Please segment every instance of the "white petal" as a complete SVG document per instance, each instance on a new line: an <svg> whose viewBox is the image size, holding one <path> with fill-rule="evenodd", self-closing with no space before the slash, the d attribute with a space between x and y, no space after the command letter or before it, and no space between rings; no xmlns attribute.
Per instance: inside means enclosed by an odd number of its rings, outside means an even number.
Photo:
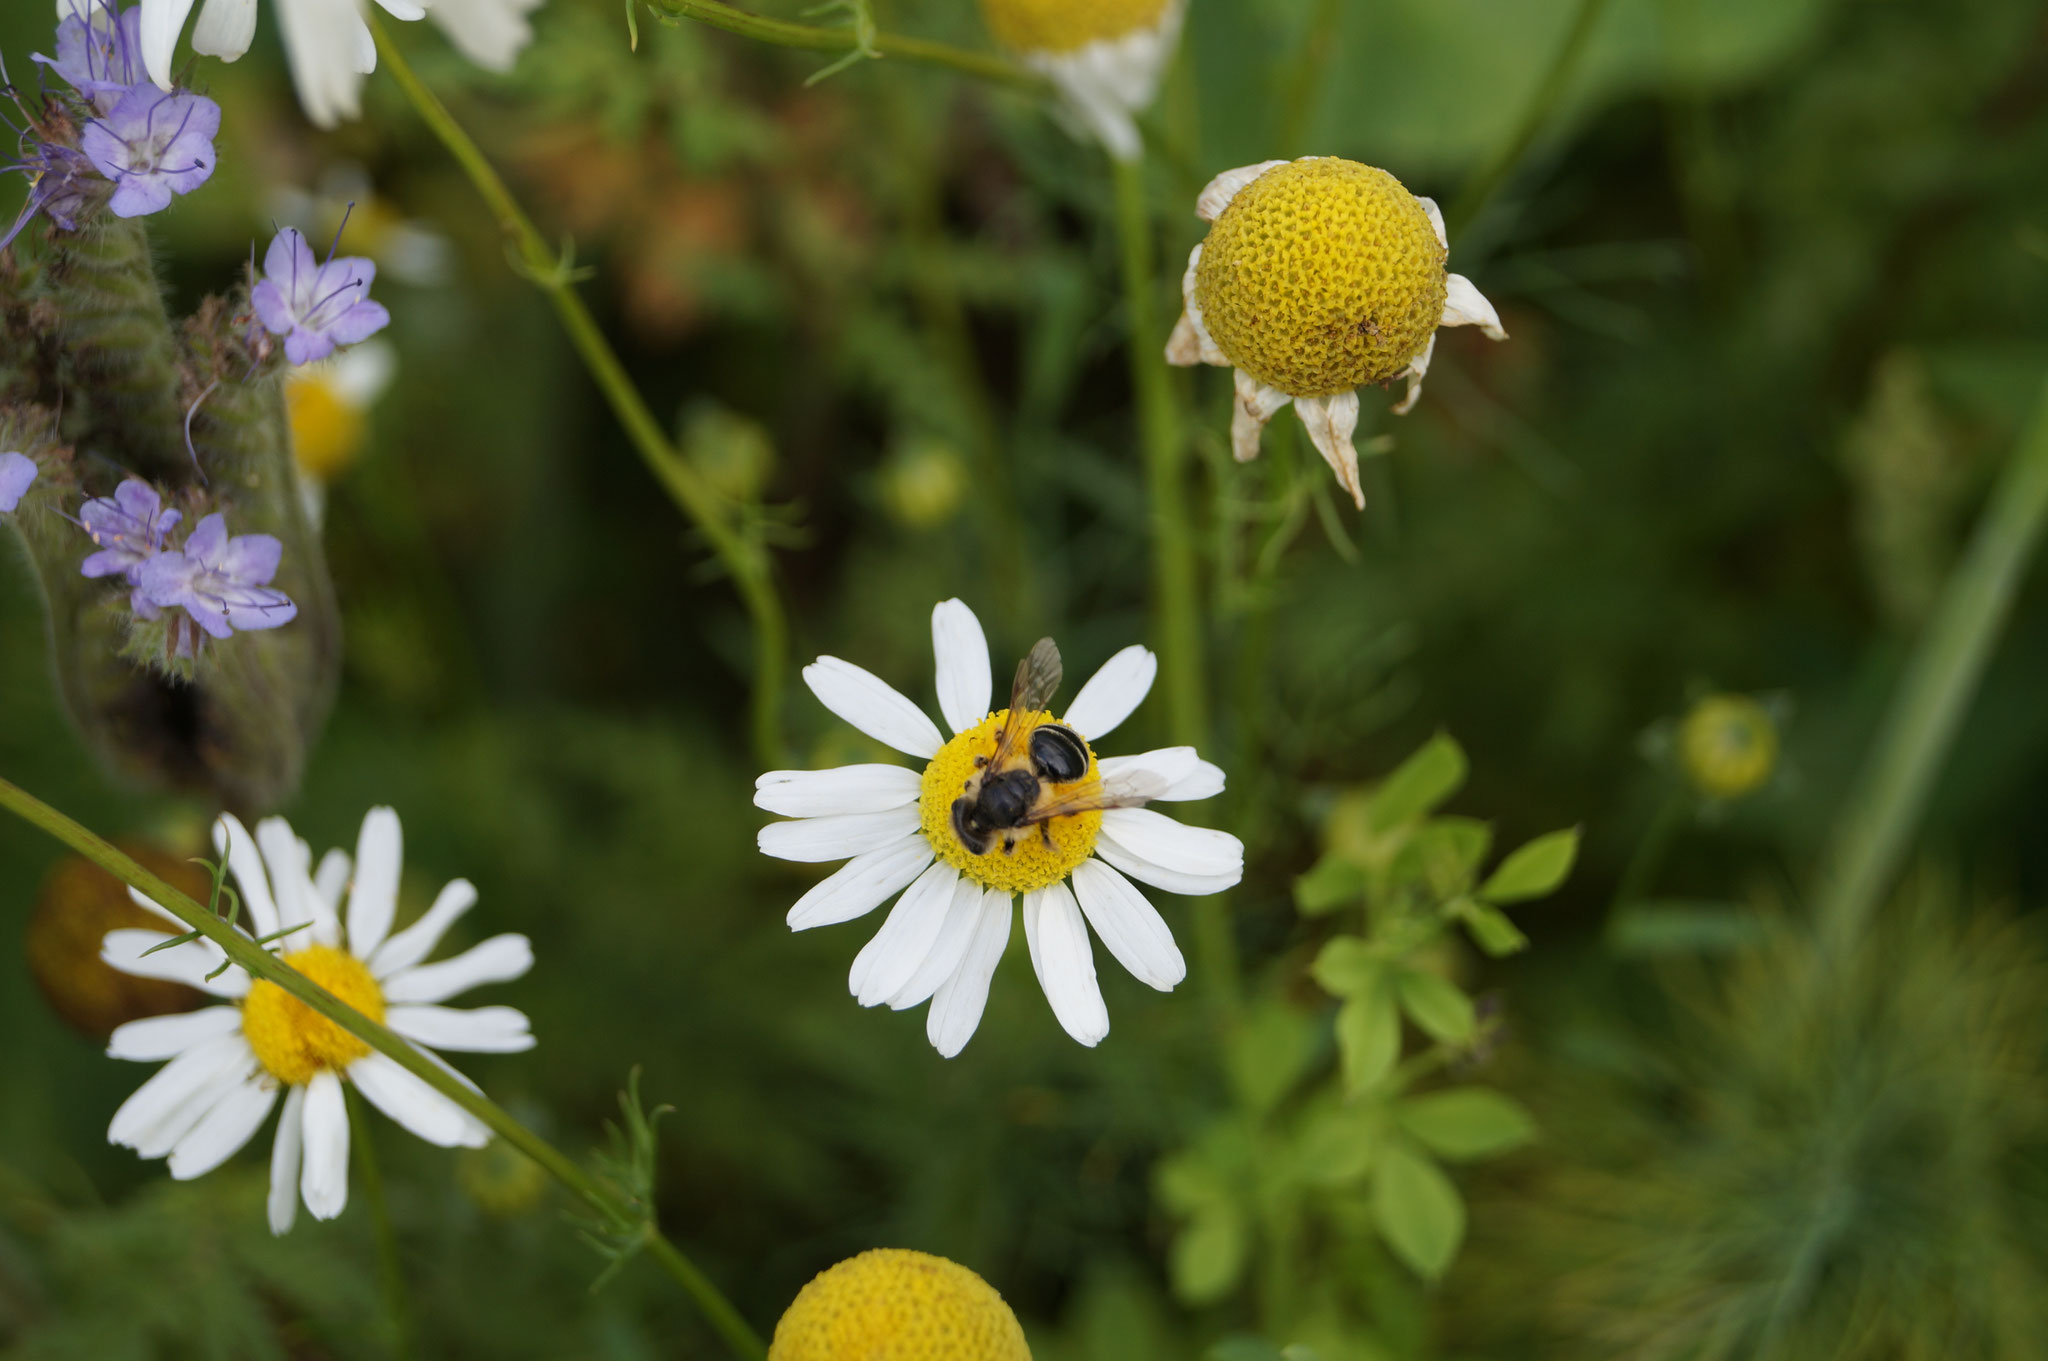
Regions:
<svg viewBox="0 0 2048 1361"><path fill-rule="evenodd" d="M884 764L858 764L817 771L769 771L756 779L755 806L787 817L813 817L876 812L917 802L921 791L921 775L912 769Z"/></svg>
<svg viewBox="0 0 2048 1361"><path fill-rule="evenodd" d="M1084 685L1064 715L1065 722L1092 743L1112 731L1125 720L1149 692L1157 672L1157 656L1141 645L1132 645L1114 654Z"/></svg>
<svg viewBox="0 0 2048 1361"><path fill-rule="evenodd" d="M1243 189L1272 169L1290 163L1283 160L1269 160L1258 164L1225 171L1214 178L1201 192L1197 201L1196 214L1201 220L1214 222Z"/></svg>
<svg viewBox="0 0 2048 1361"><path fill-rule="evenodd" d="M971 1039L984 1011L991 981L1009 938L1011 927L1011 902L1009 893L993 889L984 895L969 947L954 974L937 989L928 1012L927 1038L943 1058L955 1057Z"/></svg>
<svg viewBox="0 0 2048 1361"><path fill-rule="evenodd" d="M989 648L981 625L971 609L958 599L950 599L935 606L932 618L937 694L941 714L956 733L965 732L990 716L993 691Z"/></svg>
<svg viewBox="0 0 2048 1361"><path fill-rule="evenodd" d="M402 862L403 844L400 820L392 808L378 806L366 815L359 833L354 876L348 899L347 939L349 951L361 960L370 958L387 937L395 914Z"/></svg>
<svg viewBox="0 0 2048 1361"><path fill-rule="evenodd" d="M317 893L310 877L310 852L283 818L270 818L259 824L255 831L277 907L280 929L291 932L279 942L286 953L315 944L336 945L340 943L339 921L333 911Z"/></svg>
<svg viewBox="0 0 2048 1361"><path fill-rule="evenodd" d="M107 1053L109 1058L150 1062L170 1059L203 1041L240 1031L241 1011L236 1007L211 1007L184 1013L147 1018L123 1024L110 1035Z"/></svg>
<svg viewBox="0 0 2048 1361"><path fill-rule="evenodd" d="M1055 884L1044 890L1024 896L1023 917L1034 969L1054 1013L1066 1033L1085 1046L1094 1047L1109 1033L1109 1020L1100 989L1087 930L1074 897L1064 884Z"/></svg>
<svg viewBox="0 0 2048 1361"><path fill-rule="evenodd" d="M309 1212L318 1220L334 1220L346 1207L348 1188L347 1174L350 1132L343 1089L340 1080L331 1069L320 1069L306 1086L301 1112L303 1163L300 1180L301 1195Z"/></svg>
<svg viewBox="0 0 2048 1361"><path fill-rule="evenodd" d="M532 39L531 25L522 17L542 0L436 0L428 13L450 40L471 61L490 70L503 72L512 70L517 57Z"/></svg>
<svg viewBox="0 0 2048 1361"><path fill-rule="evenodd" d="M1205 896L1226 891L1240 882L1241 872L1216 875L1202 875L1156 864L1128 850L1112 836L1105 832L1099 835L1095 848L1096 856L1131 878L1167 892L1188 896Z"/></svg>
<svg viewBox="0 0 2048 1361"><path fill-rule="evenodd" d="M259 1069L226 1093L194 1128L181 1138L169 1155L168 1170L174 1180L191 1180L217 1167L248 1143L278 1100L276 1083Z"/></svg>
<svg viewBox="0 0 2048 1361"><path fill-rule="evenodd" d="M495 1006L464 1010L432 1005L393 1006L387 1013L386 1022L397 1033L424 1046L459 1052L522 1052L535 1046L527 1015L511 1007Z"/></svg>
<svg viewBox="0 0 2048 1361"><path fill-rule="evenodd" d="M172 88L171 75L175 48L186 19L192 7L193 0L143 0L139 34L145 67L150 77L161 88L167 91Z"/></svg>
<svg viewBox="0 0 2048 1361"><path fill-rule="evenodd" d="M328 129L344 118L354 118L359 113L363 40L369 36L356 7L356 0L293 0L275 7L281 34L299 100L309 119L318 126Z"/></svg>
<svg viewBox="0 0 2048 1361"><path fill-rule="evenodd" d="M980 919L984 892L976 883L962 876L956 885L939 933L917 970L887 1002L892 1010L902 1010L924 1003L956 972L972 941L976 925Z"/></svg>
<svg viewBox="0 0 2048 1361"><path fill-rule="evenodd" d="M926 760L936 755L945 740L928 716L913 703L870 672L838 658L823 656L802 671L805 681L826 708L864 734L905 753Z"/></svg>
<svg viewBox="0 0 2048 1361"><path fill-rule="evenodd" d="M1436 334L1432 333L1422 351L1412 359L1403 374L1408 381L1405 396L1391 409L1394 415L1404 415L1413 409L1421 394L1423 382L1431 362L1436 342Z"/></svg>
<svg viewBox="0 0 2048 1361"><path fill-rule="evenodd" d="M1105 784L1123 779L1127 773L1145 771L1166 784L1165 790L1150 796L1160 801L1192 801L1210 798L1222 792L1225 786L1224 772L1217 766L1200 758L1194 747L1173 747L1135 755L1100 759L1099 772Z"/></svg>
<svg viewBox="0 0 2048 1361"><path fill-rule="evenodd" d="M1132 115L1132 105L1103 81L1101 72L1069 55L1026 54L1025 63L1051 79L1063 97L1065 109L1070 115L1068 130L1095 137L1115 160L1135 161L1142 152L1142 142ZM1070 126L1076 120L1080 128Z"/></svg>
<svg viewBox="0 0 2048 1361"><path fill-rule="evenodd" d="M378 0L379 4L395 18L406 21L416 21L427 16L428 6L425 0Z"/></svg>
<svg viewBox="0 0 2048 1361"><path fill-rule="evenodd" d="M192 32L193 51L232 62L247 52L252 42L257 22L257 0L208 0Z"/></svg>
<svg viewBox="0 0 2048 1361"><path fill-rule="evenodd" d="M1433 198L1425 196L1417 196L1417 200L1430 220L1441 247L1448 251L1448 243L1445 222L1439 206Z"/></svg>
<svg viewBox="0 0 2048 1361"><path fill-rule="evenodd" d="M348 1077L361 1094L387 1116L422 1140L444 1147L480 1147L489 1141L490 1132L484 1125L388 1056L375 1052L349 1066Z"/></svg>
<svg viewBox="0 0 2048 1361"><path fill-rule="evenodd" d="M1087 920L1118 962L1138 980L1160 991L1169 991L1186 977L1186 963L1166 924L1152 905L1125 877L1099 859L1090 859L1077 866L1072 876L1073 887Z"/></svg>
<svg viewBox="0 0 2048 1361"><path fill-rule="evenodd" d="M223 814L213 828L213 842L217 853L225 858L234 878L251 934L258 938L266 938L276 933L281 924L260 854L254 839L245 827L233 815Z"/></svg>
<svg viewBox="0 0 2048 1361"><path fill-rule="evenodd" d="M1296 401L1296 411L1312 442L1335 473L1340 484L1353 496L1356 507L1363 510L1365 503L1354 440L1360 407L1356 390L1325 398L1301 398Z"/></svg>
<svg viewBox="0 0 2048 1361"><path fill-rule="evenodd" d="M1447 276L1447 296L1440 326L1478 325L1489 338L1498 341L1507 339L1496 309L1466 277L1454 273Z"/></svg>
<svg viewBox="0 0 2048 1361"><path fill-rule="evenodd" d="M108 932L102 943L101 958L107 965L132 976L178 982L218 997L239 998L248 992L250 977L238 966L230 966L209 979L227 958L218 947L203 938L166 949L156 948L175 937L148 930L128 928Z"/></svg>
<svg viewBox="0 0 2048 1361"><path fill-rule="evenodd" d="M961 874L953 866L939 861L926 870L901 897L878 932L858 954L849 973L849 989L862 1006L875 1006L889 999L909 981L931 953L938 940Z"/></svg>
<svg viewBox="0 0 2048 1361"><path fill-rule="evenodd" d="M933 861L934 851L921 835L910 835L895 844L857 856L806 892L790 909L786 921L792 931L837 924L863 916L909 884Z"/></svg>
<svg viewBox="0 0 2048 1361"><path fill-rule="evenodd" d="M182 919L132 886L126 889L130 901L164 922L170 927L173 934L185 934L189 929Z"/></svg>
<svg viewBox="0 0 2048 1361"><path fill-rule="evenodd" d="M344 896L348 892L352 863L348 853L336 848L328 851L322 858L315 872L313 880L315 890L330 909L338 912ZM358 950L359 956L368 953Z"/></svg>
<svg viewBox="0 0 2048 1361"><path fill-rule="evenodd" d="M240 1079L254 1059L252 1051L238 1032L198 1043L163 1066L123 1102L111 1120L108 1132L109 1143L140 1149L161 1141L162 1148L152 1156L160 1156L210 1108L211 1101Z"/></svg>
<svg viewBox="0 0 2048 1361"><path fill-rule="evenodd" d="M287 1092L274 1138L271 1162L271 1178L267 1204L267 1217L273 1235L281 1235L289 1231L294 1221L299 1197L299 1182L303 1145L303 1111L306 1089L292 1086Z"/></svg>
<svg viewBox="0 0 2048 1361"><path fill-rule="evenodd" d="M1273 415L1295 399L1277 389L1264 384L1241 368L1234 371L1235 399L1233 409L1232 436L1233 457L1239 462L1250 462L1258 456L1264 428Z"/></svg>
<svg viewBox="0 0 2048 1361"><path fill-rule="evenodd" d="M423 960L436 948L448 929L477 902L477 890L468 881L458 879L445 886L427 913L405 929L389 937L370 960L371 972L380 979L409 968Z"/></svg>
<svg viewBox="0 0 2048 1361"><path fill-rule="evenodd" d="M1149 808L1112 809L1103 814L1102 829L1127 849L1157 865L1175 868L1192 875L1241 877L1243 865L1243 844L1238 838L1224 831L1187 825Z"/></svg>
<svg viewBox="0 0 2048 1361"><path fill-rule="evenodd" d="M806 863L816 863L848 858L894 844L920 828L922 816L915 804L879 812L813 817L771 824L761 829L756 838L760 852L777 858Z"/></svg>
<svg viewBox="0 0 2048 1361"><path fill-rule="evenodd" d="M1168 341L1166 356L1171 364L1186 366L1202 363L1227 368L1232 363L1216 344L1206 325L1199 297L1198 274L1205 243L1198 242L1192 249L1182 279L1183 313Z"/></svg>
<svg viewBox="0 0 2048 1361"><path fill-rule="evenodd" d="M450 959L395 973L382 982L387 1003L438 1003L475 987L518 979L531 969L534 960L530 940L523 935L508 933L493 937Z"/></svg>

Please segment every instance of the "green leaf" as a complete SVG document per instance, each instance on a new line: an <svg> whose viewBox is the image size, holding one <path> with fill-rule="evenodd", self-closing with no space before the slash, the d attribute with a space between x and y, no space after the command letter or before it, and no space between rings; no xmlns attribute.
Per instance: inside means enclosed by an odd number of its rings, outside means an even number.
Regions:
<svg viewBox="0 0 2048 1361"><path fill-rule="evenodd" d="M1368 1089L1379 1083L1393 1067L1399 1055L1401 1035L1399 1016L1392 990L1379 985L1345 1003L1337 1015L1336 1032L1347 1087L1354 1093Z"/></svg>
<svg viewBox="0 0 2048 1361"><path fill-rule="evenodd" d="M1385 969L1384 962L1363 939L1355 936L1337 936L1327 942L1310 968L1311 976L1331 995L1342 998L1356 997L1378 986Z"/></svg>
<svg viewBox="0 0 2048 1361"><path fill-rule="evenodd" d="M1323 1106L1304 1118L1293 1154L1303 1182L1324 1187L1350 1185L1362 1180L1369 1168L1377 1134L1384 1135L1384 1125L1377 1118L1355 1108Z"/></svg>
<svg viewBox="0 0 2048 1361"><path fill-rule="evenodd" d="M1463 991L1441 975L1422 970L1404 970L1398 975L1397 984L1401 1004L1418 1026L1437 1039L1450 1043L1468 1042L1474 1032L1476 1021L1473 1004Z"/></svg>
<svg viewBox="0 0 2048 1361"><path fill-rule="evenodd" d="M1469 934L1482 951L1491 957L1498 958L1513 954L1528 947L1529 939L1500 909L1467 898L1453 906L1452 914L1464 923Z"/></svg>
<svg viewBox="0 0 2048 1361"><path fill-rule="evenodd" d="M1435 1163L1398 1143L1382 1151L1372 1173L1373 1209L1378 1230L1393 1252L1418 1273L1431 1281L1441 1276L1455 1255L1465 1229L1465 1208L1455 1186Z"/></svg>
<svg viewBox="0 0 2048 1361"><path fill-rule="evenodd" d="M1175 1294L1186 1303L1196 1305L1212 1303L1228 1295L1242 1275L1248 1248L1248 1231L1242 1216L1234 1207L1216 1206L1195 1217L1174 1241L1169 1256L1169 1270Z"/></svg>
<svg viewBox="0 0 2048 1361"><path fill-rule="evenodd" d="M1490 847L1493 833L1483 821L1462 817L1433 818L1419 828L1395 859L1392 872L1396 881L1422 882L1439 902L1467 893Z"/></svg>
<svg viewBox="0 0 2048 1361"><path fill-rule="evenodd" d="M1394 771L1375 792L1368 806L1370 824L1380 832L1427 815L1461 787L1468 772L1468 762L1460 746L1446 734L1439 733Z"/></svg>
<svg viewBox="0 0 2048 1361"><path fill-rule="evenodd" d="M1510 854L1480 889L1480 896L1496 904L1512 903L1543 897L1552 893L1563 883L1576 858L1580 837L1580 829L1570 828L1538 837Z"/></svg>
<svg viewBox="0 0 2048 1361"><path fill-rule="evenodd" d="M1501 1093L1485 1088L1467 1087L1414 1097L1398 1103L1395 1116L1401 1127L1436 1154L1449 1159L1478 1158L1500 1153L1533 1141L1537 1130L1532 1119L1518 1103Z"/></svg>
<svg viewBox="0 0 2048 1361"><path fill-rule="evenodd" d="M1294 1009L1276 1002L1265 1002L1249 1007L1241 1024L1234 1029L1225 1046L1226 1067L1240 1101L1251 1113L1262 1114L1272 1109L1300 1079L1314 1055L1319 1023Z"/></svg>
<svg viewBox="0 0 2048 1361"><path fill-rule="evenodd" d="M1307 916L1319 916L1360 904L1364 897L1367 882L1365 869L1347 856L1335 851L1326 853L1308 872L1295 879L1294 898L1298 911Z"/></svg>
<svg viewBox="0 0 2048 1361"><path fill-rule="evenodd" d="M1284 1361L1283 1353L1272 1343L1262 1338L1243 1335L1237 1335L1219 1341L1204 1354L1204 1361Z"/></svg>

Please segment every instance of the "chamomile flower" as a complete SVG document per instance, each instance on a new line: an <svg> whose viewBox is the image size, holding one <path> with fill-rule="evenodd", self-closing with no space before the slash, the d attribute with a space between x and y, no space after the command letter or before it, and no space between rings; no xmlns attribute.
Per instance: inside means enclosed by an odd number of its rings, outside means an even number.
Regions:
<svg viewBox="0 0 2048 1361"><path fill-rule="evenodd" d="M1085 684L1058 720L1043 705L1056 684L1021 686L1037 702L1012 726L1009 708L992 712L992 671L983 629L967 605L951 599L936 606L932 619L939 709L954 734L949 740L920 708L871 673L836 657L820 657L803 676L824 706L868 736L926 763L921 770L880 763L764 774L757 782L756 806L794 819L764 827L757 842L765 854L799 862L849 861L801 897L787 917L795 931L850 921L901 894L884 924L853 963L848 986L861 1005L903 1009L930 1001L926 1035L944 1057L959 1054L979 1024L994 971L1011 935L1013 899L1019 895L1032 965L1061 1026L1082 1045L1097 1045L1110 1030L1088 930L1140 981L1166 992L1185 978L1186 964L1165 922L1132 879L1176 894L1210 894L1235 886L1242 873L1243 844L1225 832L1186 826L1139 803L1203 799L1222 791L1225 776L1188 746L1099 759L1091 744L1114 731L1146 697L1157 671L1155 655L1136 644L1116 654ZM1014 769L1001 808L986 791L994 778ZM993 769L1007 725L1014 739Z"/></svg>
<svg viewBox="0 0 2048 1361"><path fill-rule="evenodd" d="M1017 1318L998 1292L975 1272L945 1258L903 1249L874 1249L841 1262L819 1274L803 1288L778 1323L769 1348L768 1361L1028 1361L1030 1352Z"/></svg>
<svg viewBox="0 0 2048 1361"><path fill-rule="evenodd" d="M980 0L991 33L1026 64L1051 79L1075 115L1118 159L1133 160L1142 148L1133 116L1153 102L1166 63L1177 43L1187 0Z"/></svg>
<svg viewBox="0 0 2048 1361"><path fill-rule="evenodd" d="M383 341L372 340L340 351L325 361L289 368L284 375L284 397L304 508L316 529L324 521L327 487L353 467L369 442L370 412L396 375L396 352Z"/></svg>
<svg viewBox="0 0 2048 1361"><path fill-rule="evenodd" d="M333 1219L345 1208L350 1134L343 1082L407 1130L436 1145L480 1147L491 1137L483 1124L405 1069L266 980L252 980L205 939L161 949L170 933L126 928L107 933L101 957L124 973L181 982L225 1000L226 1005L134 1022L112 1033L111 1057L166 1064L119 1107L108 1138L149 1158L166 1157L174 1179L194 1179L219 1165L249 1142L283 1094L283 1109L272 1150L269 1223L279 1235L291 1228L300 1198L316 1219ZM520 978L532 965L531 945L523 935L498 935L446 961L424 963L451 925L477 901L467 881L451 882L419 921L392 933L403 851L399 819L390 809L373 809L364 820L355 857L331 850L314 869L309 848L281 818L260 823L253 838L231 815L216 824L214 844L233 872L247 928L259 939L275 940L284 961L350 1005L425 1049L483 1052L520 1052L534 1045L525 1014L503 1005L462 1011L439 1004L475 986Z"/></svg>
<svg viewBox="0 0 2048 1361"><path fill-rule="evenodd" d="M1239 462L1256 458L1264 425L1291 401L1315 446L1362 509L1364 498L1353 439L1359 417L1359 387L1405 380L1408 391L1393 411L1404 415L1418 399L1441 326L1477 325L1493 340L1507 338L1496 311L1467 278L1446 272L1448 245L1442 214L1432 199L1412 195L1388 172L1335 157L1316 157L1245 166L1215 177L1198 198L1197 215L1213 225L1191 254L1183 280L1185 311L1167 346L1168 362L1185 366L1203 363L1235 369L1234 453Z"/></svg>

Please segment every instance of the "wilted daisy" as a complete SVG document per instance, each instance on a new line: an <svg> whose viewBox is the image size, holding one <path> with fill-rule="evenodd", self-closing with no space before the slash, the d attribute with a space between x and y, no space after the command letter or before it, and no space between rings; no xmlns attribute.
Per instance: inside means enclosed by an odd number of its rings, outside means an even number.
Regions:
<svg viewBox="0 0 2048 1361"><path fill-rule="evenodd" d="M129 1023L113 1033L108 1052L113 1058L168 1062L115 1113L108 1138L148 1158L167 1157L172 1177L189 1180L215 1168L247 1144L283 1093L283 1109L272 1151L269 1221L276 1234L289 1230L300 1198L317 1219L333 1219L345 1208L350 1133L343 1081L405 1129L436 1145L478 1147L490 1139L485 1126L423 1081L270 982L252 979L203 938L160 950L172 935L147 929L108 932L102 951L106 963L133 975L179 981L229 1001L227 1005ZM439 1004L473 987L520 978L532 965L531 945L523 935L499 935L445 961L423 962L478 895L466 880L450 883L418 922L392 933L403 853L397 814L380 807L364 819L354 860L335 849L313 867L310 849L281 818L260 823L253 838L233 816L221 817L214 837L241 894L242 925L259 940L272 941L286 963L362 1013L424 1048L472 1052L517 1052L534 1045L525 1014L501 1005L462 1011Z"/></svg>
<svg viewBox="0 0 2048 1361"><path fill-rule="evenodd" d="M852 920L902 893L887 920L853 964L848 985L861 1004L907 1008L930 1000L927 1036L943 1056L957 1055L979 1024L993 973L1010 937L1012 897L1019 894L1033 968L1062 1027L1091 1047L1109 1032L1087 927L1131 974L1156 989L1168 991L1185 978L1185 963L1166 923L1131 879L1177 894L1210 894L1239 882L1243 845L1227 833L1184 825L1139 805L1149 801L1205 799L1223 790L1224 774L1187 746L1099 760L1091 744L1115 730L1147 695L1158 667L1153 653L1136 644L1116 654L1087 682L1059 719L1045 708L1060 679L1057 651L1046 639L1019 670L1010 706L992 713L992 667L982 627L960 600L936 606L932 620L939 708L954 736L948 739L916 705L866 670L827 655L805 669L804 678L824 706L868 736L927 763L922 771L884 764L767 773L757 780L756 805L796 820L768 825L758 836L761 851L790 861L850 861L805 894L787 916L796 931Z"/></svg>
<svg viewBox="0 0 2048 1361"><path fill-rule="evenodd" d="M1051 79L1080 120L1118 159L1133 160L1142 148L1133 115L1153 102L1163 70L1179 36L1187 0L980 0L989 30L1027 65Z"/></svg>
<svg viewBox="0 0 2048 1361"><path fill-rule="evenodd" d="M1220 174L1200 193L1196 215L1213 224L1206 239L1193 249L1183 281L1184 313L1169 342L1166 357L1177 366L1204 363L1235 369L1236 401L1231 440L1239 462L1257 457L1262 428L1291 401L1314 444L1360 507L1365 504L1353 439L1359 418L1359 387L1405 379L1408 391L1393 411L1404 415L1418 398L1441 326L1477 325L1493 340L1507 338L1494 308L1465 277L1445 272L1448 246L1442 214L1432 199L1412 195L1388 172L1334 157L1260 163Z"/></svg>

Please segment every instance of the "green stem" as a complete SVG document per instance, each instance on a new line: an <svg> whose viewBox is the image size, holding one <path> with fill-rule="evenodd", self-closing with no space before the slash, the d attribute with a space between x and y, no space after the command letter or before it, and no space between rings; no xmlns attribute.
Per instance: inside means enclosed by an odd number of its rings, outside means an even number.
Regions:
<svg viewBox="0 0 2048 1361"><path fill-rule="evenodd" d="M1686 813L1692 807L1692 798L1681 785L1668 788L1639 840L1619 880L1608 914L1609 926L1613 925L1624 908L1643 899L1652 885Z"/></svg>
<svg viewBox="0 0 2048 1361"><path fill-rule="evenodd" d="M1845 959L1859 940L1878 899L1888 887L1908 849L1940 769L1968 707L2048 519L2048 387L2044 390L2027 429L1995 488L1964 559L1956 567L1919 642L1839 822L1829 862L1820 881L1818 921L1828 956Z"/></svg>
<svg viewBox="0 0 2048 1361"><path fill-rule="evenodd" d="M373 11L370 20L380 57L430 129L460 165L498 221L524 274L549 297L571 342L651 473L696 526L730 576L753 623L755 654L753 685L753 732L758 758L769 765L782 764L781 690L787 659L787 624L765 552L737 529L718 495L676 449L645 402L573 284L573 272L544 239L475 142L410 67Z"/></svg>
<svg viewBox="0 0 2048 1361"><path fill-rule="evenodd" d="M648 0L651 8L660 13L693 19L732 33L774 45L809 51L846 53L859 49L860 39L853 27L806 25L749 14L717 0ZM1034 92L1049 92L1050 86L1046 79L1001 57L901 35L877 33L871 48L878 55L945 67L967 75Z"/></svg>
<svg viewBox="0 0 2048 1361"><path fill-rule="evenodd" d="M1303 155L1305 141L1323 89L1331 57L1337 46L1337 30L1344 11L1344 0L1316 0L1316 6L1306 26L1298 56L1291 66L1291 78L1287 83L1276 156L1292 159Z"/></svg>
<svg viewBox="0 0 2048 1361"><path fill-rule="evenodd" d="M1474 221L1483 207L1510 175L1542 131L1567 90L1609 0L1581 0L1571 25L1513 135L1470 180L1446 214L1446 233L1454 241Z"/></svg>
<svg viewBox="0 0 2048 1361"><path fill-rule="evenodd" d="M0 805L147 897L222 950L228 960L254 977L274 984L398 1064L477 1119L541 1167L581 1201L622 1231L635 1229L642 1222L627 1199L512 1118L504 1110L442 1068L382 1024L358 1012L85 827L6 780L0 778ZM644 1226L649 1252L689 1293L739 1361L764 1361L765 1347L733 1306L652 1224Z"/></svg>
<svg viewBox="0 0 2048 1361"><path fill-rule="evenodd" d="M414 1355L411 1315L395 1229L369 1123L365 1116L363 1100L352 1086L345 1091L352 1147L368 1204L378 1249L379 1269L393 1331L393 1355L400 1361L406 1361Z"/></svg>

